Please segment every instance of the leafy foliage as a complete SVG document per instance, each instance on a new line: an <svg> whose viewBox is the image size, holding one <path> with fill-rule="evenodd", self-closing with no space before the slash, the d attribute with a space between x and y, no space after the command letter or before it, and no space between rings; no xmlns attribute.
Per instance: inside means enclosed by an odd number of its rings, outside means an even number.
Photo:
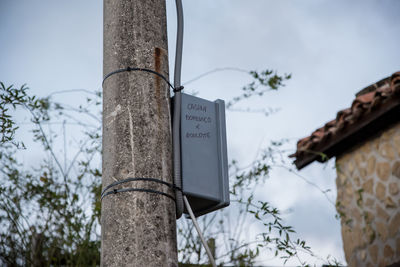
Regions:
<svg viewBox="0 0 400 267"><path fill-rule="evenodd" d="M259 199L256 191L268 178L271 170L280 159L280 147L285 141L272 142L268 148L262 151L257 159L247 167L240 168L235 160L229 166L231 173L230 177L231 207L227 209L201 217L200 222L208 240L214 240L216 250L215 257L221 265L246 266L254 266L257 262L259 256L268 254L277 257L281 257L285 263L292 258L296 258L301 265L307 266L307 263L301 260L299 252L314 255L304 240L292 236L295 232L292 226L285 226L278 209L271 207L269 203ZM182 263L207 264L207 258L198 238L192 235L192 225L187 223L180 226L179 231L181 237L179 246ZM254 230L254 234L248 235L249 227Z"/></svg>
<svg viewBox="0 0 400 267"><path fill-rule="evenodd" d="M28 94L28 88L24 86L18 89L1 84L2 95L1 112L6 115L1 122L2 138L0 150L0 194L5 197L0 198L0 264L7 266L98 266L100 259L100 211L101 171L99 165L101 154L101 135L100 116L101 93L82 90L78 93L89 95L84 103L74 107L54 101L54 93L46 98L37 98ZM230 186L232 207L200 217L200 224L217 261L221 266L227 264L238 266L254 266L262 253L271 252L275 256L280 256L285 262L291 258L297 258L302 266L307 264L299 258L299 251L314 255L304 241L293 237L294 229L289 226L285 226L278 210L256 196L256 189L266 181L280 154L280 147L285 141L272 142L251 165L241 168L235 160L230 165ZM199 239L194 233L192 224L187 220L180 220L178 226L178 247L181 266L189 266L193 264L208 265L207 257ZM41 145L41 150L36 152L33 159L36 167L30 167L18 156L24 146L15 141L15 133L18 128L10 109L20 108L30 116L33 143ZM278 89L291 75L279 76L274 72L268 70L259 73L254 71L249 73L256 80L243 88L244 93L229 102L231 106L241 100L256 95L262 96L265 92ZM81 141L73 141L76 133ZM77 90L69 90L61 93L73 93ZM249 227L256 230L249 233ZM67 134L68 126L71 134Z"/></svg>
<svg viewBox="0 0 400 267"><path fill-rule="evenodd" d="M242 100L247 99L253 96L263 96L267 92L277 90L281 87L284 86L284 82L291 79L291 74L278 75L276 71L269 70L265 70L260 72L256 71L250 71L249 73L252 77L255 80L253 81L242 88L243 93L239 96L235 97L227 103L227 108L231 108L235 104Z"/></svg>
<svg viewBox="0 0 400 267"><path fill-rule="evenodd" d="M56 147L56 136L50 126L51 121L61 117L69 116L60 104L52 103L49 98L38 99L27 94L28 87L23 86L19 89L5 86L1 83L4 94L2 98L14 108L20 107L27 112L31 119L32 126L33 140L42 147L43 151L35 154L37 165L31 168L18 159L18 150L21 146L14 141L14 135L17 128L5 103L2 102L3 114L7 113L9 122L2 125L4 129L2 143L0 150L0 210L0 263L4 266L48 266L53 265L95 266L99 264L100 236L95 232L99 225L100 212L99 193L101 182L101 172L94 166L93 161L95 154L100 154L100 143L99 128L94 131L85 131L87 140L81 144L70 162L65 161L63 167L59 155L54 151Z"/></svg>
<svg viewBox="0 0 400 267"><path fill-rule="evenodd" d="M12 144L17 147L24 147L23 142L16 142L14 138L15 137L15 133L18 127L12 117L10 112L12 112L11 107L14 111L18 106L29 106L34 109L39 108L39 100L35 100L34 96L31 97L27 95L28 88L24 85L17 89L12 85L6 87L3 82L0 82L0 146L8 143Z"/></svg>

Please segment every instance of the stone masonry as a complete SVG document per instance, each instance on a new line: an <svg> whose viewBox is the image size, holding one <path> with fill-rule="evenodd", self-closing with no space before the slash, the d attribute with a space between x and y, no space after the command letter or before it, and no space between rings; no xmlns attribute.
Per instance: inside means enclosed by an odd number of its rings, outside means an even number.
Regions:
<svg viewBox="0 0 400 267"><path fill-rule="evenodd" d="M386 266L400 261L400 122L366 141L342 155L337 157L337 211L341 218L342 235L346 260L349 266Z"/></svg>

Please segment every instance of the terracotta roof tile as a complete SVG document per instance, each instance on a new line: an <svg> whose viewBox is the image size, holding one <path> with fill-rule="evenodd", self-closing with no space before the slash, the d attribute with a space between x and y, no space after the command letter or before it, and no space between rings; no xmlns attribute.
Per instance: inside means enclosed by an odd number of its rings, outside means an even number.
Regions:
<svg viewBox="0 0 400 267"><path fill-rule="evenodd" d="M384 79L361 90L356 96L350 108L339 111L335 119L327 123L322 127L315 130L310 136L300 139L297 143L297 149L296 153L290 156L296 158L295 162L297 167L301 168L316 160L321 160L317 155L325 152L344 139L344 132L346 132L346 139L350 134L354 134L359 129L362 122L368 118L368 114L384 114L386 110L382 111L384 104L390 100L395 99L396 101L393 107L397 107L397 102L400 108L400 72L396 72L390 77ZM313 147L318 149L313 151ZM399 117L394 119L400 120ZM331 152L332 156L336 156Z"/></svg>

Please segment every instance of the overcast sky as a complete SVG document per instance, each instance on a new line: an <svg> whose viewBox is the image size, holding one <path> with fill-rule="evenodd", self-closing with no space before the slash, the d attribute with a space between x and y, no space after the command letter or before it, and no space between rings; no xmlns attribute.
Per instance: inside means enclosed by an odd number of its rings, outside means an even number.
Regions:
<svg viewBox="0 0 400 267"><path fill-rule="evenodd" d="M215 68L234 67L250 70L274 69L281 73L292 73L293 77L282 90L268 94L262 98L241 103L242 107L263 108L267 107L280 108L279 112L271 116L233 112L227 112L227 128L229 157L238 159L243 165L250 163L260 146L265 146L273 139L290 138L293 153L296 141L335 117L337 111L350 106L356 92L365 87L400 70L400 54L398 49L400 41L400 1L393 0L379 1L364 0L360 1L316 0L305 1L183 0L185 19L185 30L182 77L183 82ZM30 1L0 0L0 80L8 84L21 85L26 82L34 93L43 96L55 91L81 88L96 90L101 89L102 73L102 1L89 0L81 1ZM282 170L276 170L258 194L282 210L289 211L285 217L320 256L325 257L329 254L344 262L339 221L334 218L335 210L322 193L300 179ZM227 100L240 93L240 88L251 80L247 75L239 72L226 71L212 74L186 86L186 90L199 92L199 96L212 100L218 98ZM335 202L335 172L331 161L327 166L315 163L299 173L324 189L331 189L330 197ZM167 8L171 73L175 46L175 1L167 0ZM264 264L277 264L275 260Z"/></svg>

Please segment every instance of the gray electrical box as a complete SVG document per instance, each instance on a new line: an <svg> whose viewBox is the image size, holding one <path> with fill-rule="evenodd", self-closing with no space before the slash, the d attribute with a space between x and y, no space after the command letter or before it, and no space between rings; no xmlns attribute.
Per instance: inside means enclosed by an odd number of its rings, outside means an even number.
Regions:
<svg viewBox="0 0 400 267"><path fill-rule="evenodd" d="M199 216L224 207L228 206L230 202L229 195L229 182L227 152L225 114L225 105L223 100L210 101L182 93L181 112L181 158L182 180L182 188L183 192L187 197L190 204L195 215Z"/></svg>

